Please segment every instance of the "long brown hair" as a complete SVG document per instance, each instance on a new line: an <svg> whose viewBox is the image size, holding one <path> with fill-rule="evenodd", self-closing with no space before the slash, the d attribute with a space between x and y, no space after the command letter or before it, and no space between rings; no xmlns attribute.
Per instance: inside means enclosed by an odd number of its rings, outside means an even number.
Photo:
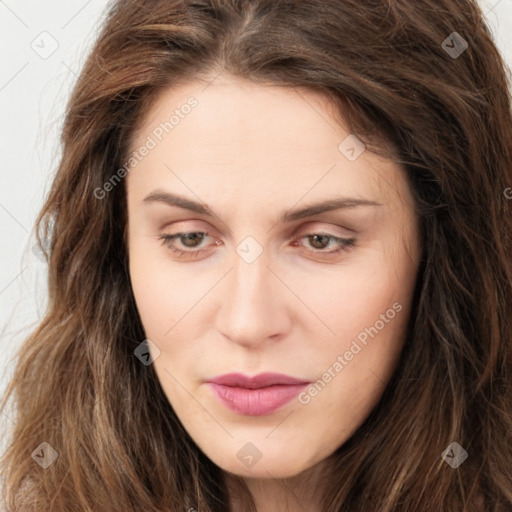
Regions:
<svg viewBox="0 0 512 512"><path fill-rule="evenodd" d="M44 318L19 351L15 373L4 398L3 407L11 396L16 410L9 446L2 460L3 493L8 510L68 512L185 511L229 511L229 495L224 472L202 453L180 423L161 388L153 367L142 365L133 352L145 337L130 288L125 240L126 214L124 179L100 198L98 193L128 158L129 144L142 116L161 91L186 80L211 80L221 72L263 83L309 88L327 95L355 134L374 151L390 155L405 166L420 218L423 251L405 345L396 369L378 405L352 437L337 450L335 467L323 477L325 512L512 511L512 116L507 69L474 0L119 0L109 5L101 31L71 94L62 135L62 157L53 185L35 225L42 241L48 241L48 306ZM32 454L44 441L59 455L46 470L38 466ZM467 460L453 469L441 455L455 441L469 454ZM256 510L246 489L245 510Z"/></svg>

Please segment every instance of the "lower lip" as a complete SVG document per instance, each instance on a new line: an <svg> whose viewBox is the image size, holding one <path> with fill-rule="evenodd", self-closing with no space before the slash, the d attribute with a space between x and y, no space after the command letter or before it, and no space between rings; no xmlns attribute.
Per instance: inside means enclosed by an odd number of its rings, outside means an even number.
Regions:
<svg viewBox="0 0 512 512"><path fill-rule="evenodd" d="M291 385L277 385L256 389L251 389L227 386L213 383L209 383L212 390L221 403L231 410L241 415L258 416L269 414L279 409L294 399L309 384Z"/></svg>

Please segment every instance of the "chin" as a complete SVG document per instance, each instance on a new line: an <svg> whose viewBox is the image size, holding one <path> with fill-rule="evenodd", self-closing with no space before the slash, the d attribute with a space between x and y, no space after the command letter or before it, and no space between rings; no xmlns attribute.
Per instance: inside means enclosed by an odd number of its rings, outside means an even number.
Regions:
<svg viewBox="0 0 512 512"><path fill-rule="evenodd" d="M265 457L263 454L260 459L251 466L243 464L235 455L234 459L211 460L223 470L230 474L245 478L252 478L261 479L276 478L280 479L293 477L308 469L315 464L308 464L304 461L299 461L275 453L270 457Z"/></svg>

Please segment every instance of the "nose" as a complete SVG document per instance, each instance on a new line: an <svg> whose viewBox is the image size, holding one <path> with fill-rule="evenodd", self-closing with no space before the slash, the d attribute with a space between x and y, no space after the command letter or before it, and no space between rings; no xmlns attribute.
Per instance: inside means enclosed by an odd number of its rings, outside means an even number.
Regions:
<svg viewBox="0 0 512 512"><path fill-rule="evenodd" d="M235 343L247 348L256 349L270 341L275 342L289 331L292 325L290 318L288 305L293 295L283 282L269 266L265 252L250 264L235 253L234 258L234 265L222 286L222 293L221 304L216 317L216 329L226 338Z"/></svg>

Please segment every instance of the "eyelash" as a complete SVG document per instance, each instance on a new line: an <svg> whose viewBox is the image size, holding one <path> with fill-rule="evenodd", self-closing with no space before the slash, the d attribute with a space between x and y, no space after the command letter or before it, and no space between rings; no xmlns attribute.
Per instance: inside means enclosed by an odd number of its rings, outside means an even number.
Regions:
<svg viewBox="0 0 512 512"><path fill-rule="evenodd" d="M356 238L343 238L327 233L320 232L316 233L307 233L297 238L292 239L292 243L299 240L317 235L328 237L330 241L332 240L340 244L339 248L333 251L326 251L322 249L311 251L315 254L321 254L332 255L337 254L343 251L346 251L355 246ZM159 237L162 242L162 245L164 245L179 257L190 256L194 257L208 250L206 249L201 249L189 251L184 251L171 246L171 242L176 239L186 235L200 234L210 236L209 232L196 231L191 232L179 232L171 235L165 234Z"/></svg>

